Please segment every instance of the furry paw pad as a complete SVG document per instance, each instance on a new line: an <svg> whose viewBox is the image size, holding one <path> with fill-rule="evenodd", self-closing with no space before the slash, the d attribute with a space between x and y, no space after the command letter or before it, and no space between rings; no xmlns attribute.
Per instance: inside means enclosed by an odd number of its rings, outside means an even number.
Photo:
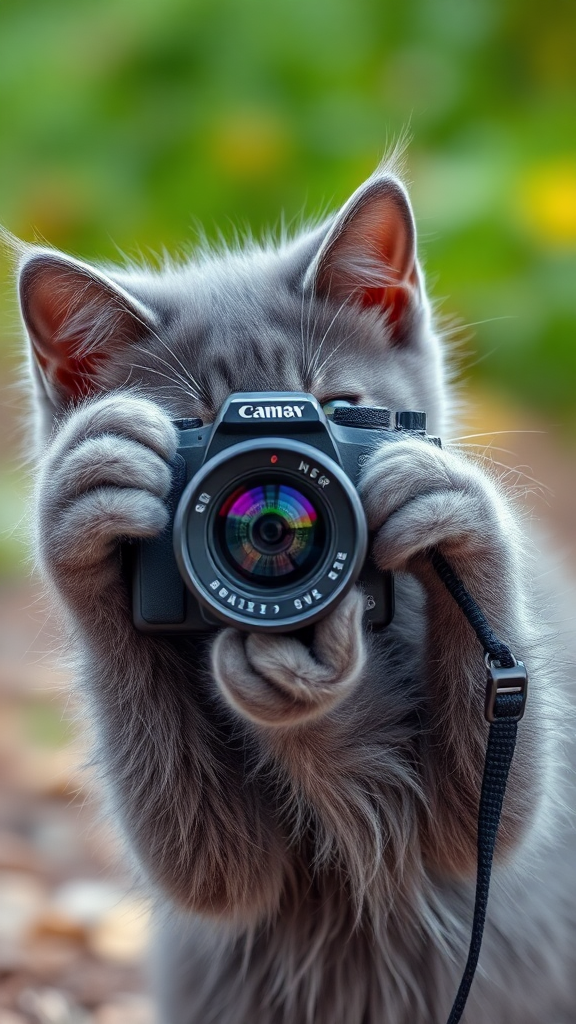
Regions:
<svg viewBox="0 0 576 1024"><path fill-rule="evenodd" d="M365 598L358 590L352 590L330 616L316 626L312 650L293 637L283 635L255 634L244 635L233 629L223 630L217 637L212 650L212 664L214 676L226 700L245 717L264 725L281 727L299 725L325 714L348 696L360 680L365 663L366 653L362 622Z"/></svg>
<svg viewBox="0 0 576 1024"><path fill-rule="evenodd" d="M81 579L83 572L105 564L121 538L145 538L157 535L167 523L167 512L164 501L171 485L170 462L177 446L177 432L167 416L160 407L151 401L128 394L114 394L85 404L73 412L64 422L52 442L37 491L38 548L42 561L57 578L65 577L70 584L75 575Z"/></svg>

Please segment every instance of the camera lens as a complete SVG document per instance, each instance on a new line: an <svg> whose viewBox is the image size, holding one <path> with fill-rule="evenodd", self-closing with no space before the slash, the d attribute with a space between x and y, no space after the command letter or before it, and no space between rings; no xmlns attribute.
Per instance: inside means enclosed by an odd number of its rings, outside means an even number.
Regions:
<svg viewBox="0 0 576 1024"><path fill-rule="evenodd" d="M325 615L356 581L365 558L367 546L367 526L359 496L350 478L329 455L295 437L252 438L226 447L212 456L192 477L180 497L174 519L173 538L175 557L182 577L192 594L219 621L247 630L283 632L315 622Z"/></svg>
<svg viewBox="0 0 576 1024"><path fill-rule="evenodd" d="M218 511L215 524L217 541L220 552L230 567L242 578L268 588L297 582L316 567L324 552L326 543L326 531L324 518L320 509L307 495L287 482L275 478L254 485L244 484L236 488L225 500Z"/></svg>

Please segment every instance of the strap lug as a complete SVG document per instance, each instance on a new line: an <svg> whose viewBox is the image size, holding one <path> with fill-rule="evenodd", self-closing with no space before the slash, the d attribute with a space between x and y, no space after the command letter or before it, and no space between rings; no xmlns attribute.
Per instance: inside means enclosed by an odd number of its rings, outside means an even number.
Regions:
<svg viewBox="0 0 576 1024"><path fill-rule="evenodd" d="M485 711L485 716L488 722L503 721L519 722L523 716L526 705L528 689L528 674L523 662L514 658L514 666L504 667L490 653L486 651L485 660L487 672ZM522 699L518 709L512 714L508 714L504 711L498 711L498 698L505 695L519 695ZM517 707L519 702L514 702Z"/></svg>

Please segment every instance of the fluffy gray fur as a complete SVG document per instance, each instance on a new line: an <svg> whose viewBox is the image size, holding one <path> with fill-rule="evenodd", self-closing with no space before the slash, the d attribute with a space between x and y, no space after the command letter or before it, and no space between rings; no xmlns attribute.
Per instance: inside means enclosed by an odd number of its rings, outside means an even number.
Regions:
<svg viewBox="0 0 576 1024"><path fill-rule="evenodd" d="M214 637L170 639L136 633L119 561L119 540L153 536L163 529L176 435L171 418L191 414L210 421L231 391L300 389L324 401L334 398L428 411L430 431L446 436L454 409L441 337L434 322L416 255L414 225L406 191L385 167L360 188L337 216L289 241L199 256L161 270L93 268L47 248L21 246L20 293L37 399L39 464L35 511L37 555L48 586L63 610L112 811L157 901L157 941L154 959L161 1024L442 1024L452 1002L467 950L473 896L476 814L487 732L483 714L484 671L481 651L466 621L429 566L426 550L438 544L504 639L529 665L532 689L506 798L481 965L465 1017L468 1024L557 1024L576 1020L576 899L573 875L576 843L562 806L568 800L559 725L567 712L567 688L548 658L549 643L534 583L534 565L514 505L499 482L453 445L438 449L414 437L381 447L366 466L360 487L380 568L397 572L397 611L392 625L379 636L362 632L362 595L354 591L316 629L310 649L291 636L246 635L225 628Z"/></svg>

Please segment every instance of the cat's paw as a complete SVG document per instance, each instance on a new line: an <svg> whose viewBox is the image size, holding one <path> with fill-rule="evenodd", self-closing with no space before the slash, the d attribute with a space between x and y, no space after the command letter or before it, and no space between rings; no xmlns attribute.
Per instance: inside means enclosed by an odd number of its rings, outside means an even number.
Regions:
<svg viewBox="0 0 576 1024"><path fill-rule="evenodd" d="M366 465L358 486L370 529L376 533L372 552L380 569L403 570L411 568L417 558L433 547L461 563L471 559L505 557L515 527L510 512L495 483L471 461L450 450L440 449L424 439L408 438L382 444Z"/></svg>
<svg viewBox="0 0 576 1024"><path fill-rule="evenodd" d="M36 513L37 546L41 561L51 576L69 582L81 579L86 572L108 565L120 539L153 537L165 527L168 516L165 500L171 485L170 463L177 447L177 431L161 408L150 400L119 392L86 404L71 414L58 431L45 458L37 490Z"/></svg>
<svg viewBox="0 0 576 1024"><path fill-rule="evenodd" d="M299 725L323 715L347 697L361 678L366 658L365 641L362 622L365 598L359 591L353 589L337 607L334 612L315 627L313 649L309 649L297 639L285 635L253 634L246 636L233 629L225 629L217 636L212 649L212 667L214 676L226 700L243 716L262 725L281 727Z"/></svg>

